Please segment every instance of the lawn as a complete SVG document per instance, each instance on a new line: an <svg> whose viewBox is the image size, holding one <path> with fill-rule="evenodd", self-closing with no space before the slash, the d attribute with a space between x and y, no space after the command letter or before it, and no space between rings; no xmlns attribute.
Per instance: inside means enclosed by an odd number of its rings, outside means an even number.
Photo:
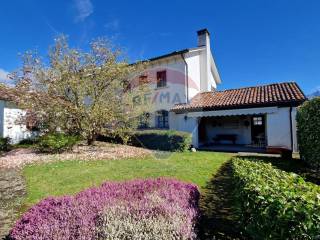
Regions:
<svg viewBox="0 0 320 240"><path fill-rule="evenodd" d="M156 158L150 157L135 159L108 160L104 161L66 161L37 165L26 166L23 170L23 174L26 180L27 186L27 195L24 205L24 210L47 196L55 196L73 194L91 186L96 186L107 180L114 180L119 181L140 178L171 177L188 182L196 183L200 188L204 188L211 177L215 174L222 164L229 160L233 155L225 153L201 152L187 152L185 153L174 153L170 155Z"/></svg>
<svg viewBox="0 0 320 240"><path fill-rule="evenodd" d="M203 214L199 226L199 235L200 239L241 239L245 239L237 223L239 217L234 208L235 200L233 195L234 185L231 180L230 165L229 161L235 154L207 152L186 152L184 153L173 153L166 156L151 156L142 158L120 159L116 160L74 161L72 160L25 166L23 169L23 174L26 180L27 189L27 193L21 213L25 211L34 204L38 202L42 199L49 196L70 195L92 186L97 186L107 180L120 181L140 178L172 177L184 181L193 183L199 186L201 194L200 207ZM259 159L262 161L271 163L275 167L290 172L295 172L300 175L305 176L307 180L315 182L309 175L310 170L304 167L303 163L297 159L289 161L276 157L264 157L256 155L246 159Z"/></svg>

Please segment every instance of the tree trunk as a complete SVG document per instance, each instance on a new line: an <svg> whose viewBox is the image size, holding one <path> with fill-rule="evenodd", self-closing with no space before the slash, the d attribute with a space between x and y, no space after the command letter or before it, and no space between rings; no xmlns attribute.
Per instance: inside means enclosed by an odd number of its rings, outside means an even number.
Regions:
<svg viewBox="0 0 320 240"><path fill-rule="evenodd" d="M87 144L89 145L93 145L96 140L96 135L97 134L93 133L87 138Z"/></svg>

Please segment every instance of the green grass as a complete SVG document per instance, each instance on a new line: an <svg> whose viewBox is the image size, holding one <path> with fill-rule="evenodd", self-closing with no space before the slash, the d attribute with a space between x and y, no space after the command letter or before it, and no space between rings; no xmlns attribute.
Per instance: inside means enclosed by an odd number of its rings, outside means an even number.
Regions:
<svg viewBox="0 0 320 240"><path fill-rule="evenodd" d="M222 164L231 158L231 154L224 153L202 152L191 153L174 153L167 158L162 158L158 159L151 157L140 159L127 159L99 161L65 161L39 165L26 166L23 170L27 185L27 196L24 204L24 208L28 208L42 199L48 196L54 196L74 194L86 188L99 185L103 182L109 180L114 180L119 181L140 178L171 177L188 182L196 183L200 188L204 188L209 179L215 174Z"/></svg>

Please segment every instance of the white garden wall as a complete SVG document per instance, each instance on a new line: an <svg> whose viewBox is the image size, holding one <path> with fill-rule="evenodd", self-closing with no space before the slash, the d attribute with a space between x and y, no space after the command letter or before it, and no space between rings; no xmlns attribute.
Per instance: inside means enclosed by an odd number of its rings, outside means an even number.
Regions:
<svg viewBox="0 0 320 240"><path fill-rule="evenodd" d="M279 146L289 148L291 149L291 142L290 137L291 139L290 126L290 118L289 116L290 112L290 108L278 108L278 111L274 113L268 114L267 115L267 119L266 123L267 129L267 140L268 146Z"/></svg>
<svg viewBox="0 0 320 240"><path fill-rule="evenodd" d="M0 113L1 121L1 137L8 137L11 139L11 143L17 143L23 139L31 137L31 132L26 128L25 124L21 124L21 118L25 113L26 112L18 108L13 104L9 102L1 101L0 102L0 109L1 115Z"/></svg>

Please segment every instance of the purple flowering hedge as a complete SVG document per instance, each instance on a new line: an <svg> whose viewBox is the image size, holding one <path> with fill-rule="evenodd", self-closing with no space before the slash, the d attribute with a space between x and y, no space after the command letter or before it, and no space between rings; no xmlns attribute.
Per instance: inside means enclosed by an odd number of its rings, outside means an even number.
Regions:
<svg viewBox="0 0 320 240"><path fill-rule="evenodd" d="M85 190L74 196L56 197L51 197L43 200L34 206L27 212L17 222L10 233L10 238L17 240L28 239L38 240L43 239L151 239L196 239L195 226L199 213L198 207L199 193L195 185L183 183L172 179L158 178L160 179L136 180L118 183L114 182L107 182L98 187Z"/></svg>

